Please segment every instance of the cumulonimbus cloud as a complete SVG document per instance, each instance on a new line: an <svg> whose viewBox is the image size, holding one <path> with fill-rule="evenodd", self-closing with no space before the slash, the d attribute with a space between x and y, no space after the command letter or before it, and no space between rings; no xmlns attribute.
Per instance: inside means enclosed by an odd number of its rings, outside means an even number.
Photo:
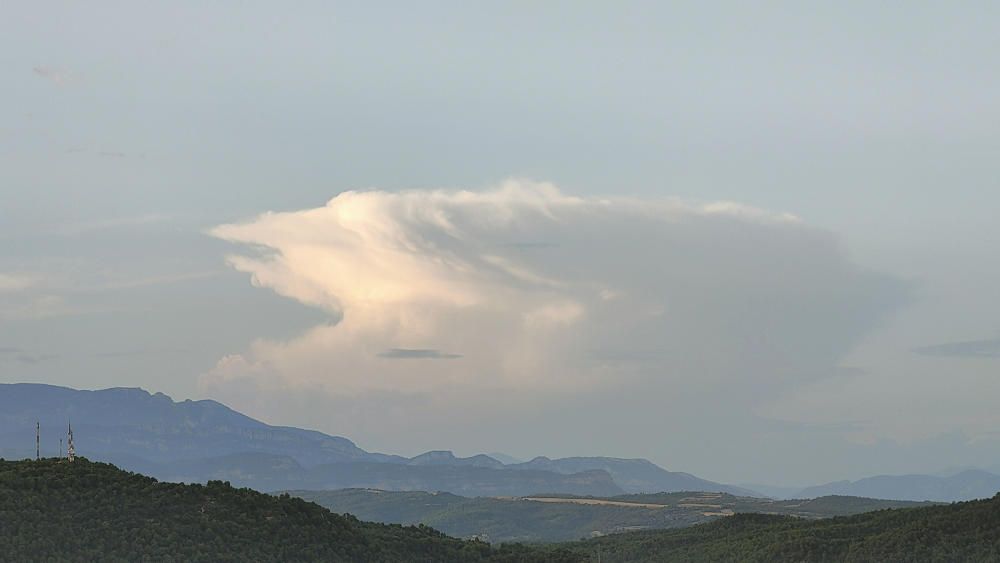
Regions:
<svg viewBox="0 0 1000 563"><path fill-rule="evenodd" d="M845 256L834 237L791 216L731 203L692 204L680 201L569 196L550 184L512 181L487 191L344 192L317 209L261 215L244 223L217 226L210 233L243 249L227 259L234 268L250 275L253 284L330 313L332 321L288 341L257 341L241 354L228 356L201 378L202 390L260 414L279 417L280 396L309 392L364 406L367 397L458 397L488 393L523 393L556 401L611 389L663 394L663 404L682 403L693 394L739 393L745 401L778 387L826 376L874 323L899 303L903 287L895 280L860 269ZM415 419L447 418L448 405L415 399L400 407ZM447 351L449 362L385 361L386 350ZM329 423L344 433L355 431L347 414Z"/></svg>

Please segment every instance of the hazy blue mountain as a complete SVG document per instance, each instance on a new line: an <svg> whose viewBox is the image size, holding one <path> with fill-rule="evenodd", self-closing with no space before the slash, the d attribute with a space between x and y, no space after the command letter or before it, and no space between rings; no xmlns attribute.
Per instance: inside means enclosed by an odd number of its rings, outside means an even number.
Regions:
<svg viewBox="0 0 1000 563"><path fill-rule="evenodd" d="M203 482L209 480L221 480L263 491L274 491L292 488L324 490L347 488L379 489L393 491L446 491L467 496L520 496L549 491L557 491L579 495L616 495L622 492L606 471L590 471L567 474L536 470L518 471L470 465L449 465L443 464L413 465L373 462L346 462L305 467L291 457L259 453L242 453L213 458L169 462L132 464L129 468L164 480L180 482Z"/></svg>
<svg viewBox="0 0 1000 563"><path fill-rule="evenodd" d="M993 497L1000 489L1000 475L971 468L949 476L925 475L882 475L854 481L840 481L802 489L796 496L803 498L811 498L828 495L846 495L899 500L927 500L945 502L951 502Z"/></svg>
<svg viewBox="0 0 1000 563"><path fill-rule="evenodd" d="M1000 475L1000 465L979 466L965 465L960 466L952 466L931 474L934 475L944 477L949 477L968 470L984 471L993 474Z"/></svg>
<svg viewBox="0 0 1000 563"><path fill-rule="evenodd" d="M737 486L745 489L754 491L763 495L769 498L781 500L799 498L797 497L801 492L803 487L780 486L751 483L739 483Z"/></svg>
<svg viewBox="0 0 1000 563"><path fill-rule="evenodd" d="M155 477L163 481L191 483L202 483L212 480L227 481L238 487L249 487L259 491L268 492L281 489L292 483L302 484L315 483L308 478L308 469L289 456L252 452L207 458L178 460L171 462L142 462L119 465L127 469Z"/></svg>
<svg viewBox="0 0 1000 563"><path fill-rule="evenodd" d="M618 485L628 493L642 493L688 491L701 491L724 492L740 496L762 496L758 493L738 487L708 481L687 473L668 471L644 459L626 459L603 457L574 457L555 459L539 456L527 462L508 466L517 469L547 470L562 473L572 473L591 470L606 470Z"/></svg>
<svg viewBox="0 0 1000 563"><path fill-rule="evenodd" d="M237 453L254 452L289 456L305 466L352 461L405 462L405 458L367 452L345 438L302 429L267 425L211 400L175 402L162 393L151 394L139 388L117 388L89 391L39 384L0 384L0 455L11 458L35 455L35 420L41 423L43 456L58 454L59 438L65 438L67 423L73 421L77 449L95 459L104 459L127 465L145 460L153 462L216 457Z"/></svg>
<svg viewBox="0 0 1000 563"><path fill-rule="evenodd" d="M406 464L411 466L430 465L448 465L461 466L484 467L499 469L503 468L504 464L498 460L484 454L480 454L465 458L458 458L450 451L430 451L409 459Z"/></svg>
<svg viewBox="0 0 1000 563"><path fill-rule="evenodd" d="M501 462L506 465L509 465L523 463L526 461L524 459L520 459L501 452L490 452L485 454Z"/></svg>
<svg viewBox="0 0 1000 563"><path fill-rule="evenodd" d="M348 439L309 430L268 425L211 400L175 402L165 395L132 388L85 391L40 384L0 384L0 458L34 457L35 420L41 423L43 455L56 456L68 422L73 421L77 450L95 460L109 461L127 469L142 472L165 480L195 482L220 479L262 490L301 488L319 489L353 487L374 487L393 490L441 490L466 495L522 495L545 492L591 495L611 495L626 492L599 463L591 463L572 472L564 464L556 468L518 466L515 470L484 454L461 459L448 451L432 451L412 458L367 452Z"/></svg>

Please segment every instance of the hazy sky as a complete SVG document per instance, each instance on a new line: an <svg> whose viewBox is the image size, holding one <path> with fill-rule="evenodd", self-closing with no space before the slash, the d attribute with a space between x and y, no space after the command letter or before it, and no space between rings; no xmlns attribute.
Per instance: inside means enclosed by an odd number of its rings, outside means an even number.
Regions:
<svg viewBox="0 0 1000 563"><path fill-rule="evenodd" d="M1000 27L997 2L679 3L580 2L264 3L13 2L0 20L0 382L35 381L85 388L139 386L181 398L214 398L271 423L305 426L352 438L366 449L412 455L429 449L533 455L605 455L648 458L670 469L725 481L803 484L889 472L937 471L949 466L1000 464Z"/></svg>

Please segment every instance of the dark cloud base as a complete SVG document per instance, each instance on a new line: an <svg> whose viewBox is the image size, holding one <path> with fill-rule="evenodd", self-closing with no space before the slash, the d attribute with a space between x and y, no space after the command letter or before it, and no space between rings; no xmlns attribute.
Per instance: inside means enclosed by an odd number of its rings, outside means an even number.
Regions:
<svg viewBox="0 0 1000 563"><path fill-rule="evenodd" d="M463 357L459 354L445 353L439 350L431 349L413 349L393 348L380 353L376 355L380 358L389 359L455 359Z"/></svg>

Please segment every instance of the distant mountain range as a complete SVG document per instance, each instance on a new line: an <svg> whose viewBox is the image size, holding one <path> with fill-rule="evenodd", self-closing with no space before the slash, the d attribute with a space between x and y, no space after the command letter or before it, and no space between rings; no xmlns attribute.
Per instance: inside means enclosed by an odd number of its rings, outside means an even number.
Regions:
<svg viewBox="0 0 1000 563"><path fill-rule="evenodd" d="M944 502L960 501L994 497L1000 489L1000 476L981 470L970 469L948 476L924 475L883 475L852 481L842 481L804 488L794 495L799 498L811 498L829 495L844 495L891 499L920 501L924 500Z"/></svg>
<svg viewBox="0 0 1000 563"><path fill-rule="evenodd" d="M129 387L90 391L40 384L0 384L0 457L11 459L34 457L34 422L40 422L42 456L56 456L68 422L73 422L77 450L93 459L112 462L121 467L171 481L200 482L216 479L265 491L296 489L324 490L353 487L408 491L445 491L465 496L521 496L543 493L607 496L623 494L686 491L723 492L738 496L770 496L774 498L810 498L839 495L901 500L949 502L990 497L1000 491L1000 475L974 468L941 475L885 475L802 488L724 485L686 473L668 471L646 460L601 457L537 458L525 462L483 454L462 458L449 451L432 451L410 458L366 451L347 438L297 428L267 425L211 400L176 402L166 395Z"/></svg>
<svg viewBox="0 0 1000 563"><path fill-rule="evenodd" d="M646 460L591 457L552 459L540 456L528 462L508 464L485 454L462 458L449 451L432 451L411 458L365 451L348 439L305 429L267 425L211 400L176 402L162 393L151 394L137 387L87 391L41 384L0 384L0 456L11 459L34 457L34 422L41 423L43 456L55 456L70 420L73 424L77 450L91 459L113 462L120 467L170 481L197 482L220 480L265 491L292 489L333 489L355 487L400 490L445 491L466 496L520 496L543 493L607 496L629 493L686 491L724 492L744 496L753 495L753 491L704 480L686 473L668 471Z"/></svg>
<svg viewBox="0 0 1000 563"><path fill-rule="evenodd" d="M221 480L263 491L274 491L290 487L325 490L360 487L376 489L410 491L446 491L469 496L517 496L529 491L566 491L570 494L586 495L601 494L620 494L622 490L605 471L586 471L570 474L536 470L522 471L463 464L417 464L358 461L324 464L308 467L301 465L293 457L253 452L212 458L173 462L142 464L130 464L129 469L155 476L162 480L180 482L202 482L208 480Z"/></svg>
<svg viewBox="0 0 1000 563"><path fill-rule="evenodd" d="M991 497L1000 492L1000 475L991 471L974 468L961 468L934 474L880 475L852 481L847 480L806 487L785 487L756 484L741 485L775 499L808 499L832 495L854 496L905 501L957 502Z"/></svg>
<svg viewBox="0 0 1000 563"><path fill-rule="evenodd" d="M528 462L507 466L516 469L544 470L565 474L571 474L582 471L602 470L607 472L626 493L633 493L695 491L723 492L739 496L762 496L757 493L744 488L716 483L702 479L688 473L668 471L644 459L625 459L602 457L572 457L552 460L546 457L537 457Z"/></svg>

